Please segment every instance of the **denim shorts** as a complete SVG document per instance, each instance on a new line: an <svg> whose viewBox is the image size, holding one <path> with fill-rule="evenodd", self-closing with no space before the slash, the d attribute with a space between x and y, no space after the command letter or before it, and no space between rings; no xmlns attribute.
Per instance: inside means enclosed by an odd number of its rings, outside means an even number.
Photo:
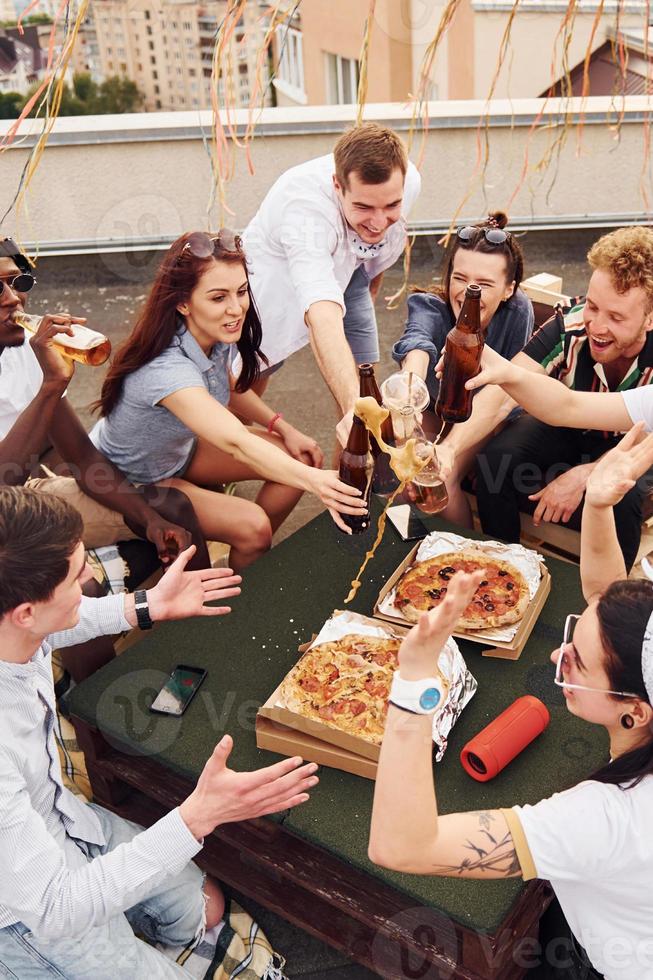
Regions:
<svg viewBox="0 0 653 980"><path fill-rule="evenodd" d="M361 265L354 273L344 293L346 312L344 318L344 330L356 364L379 362L379 350L378 331L374 306L369 287L370 281L364 269Z"/></svg>
<svg viewBox="0 0 653 980"><path fill-rule="evenodd" d="M163 945L182 946L202 939L205 919L202 872L191 861L181 873L171 878L143 902L91 929L82 936L40 940L20 922L0 930L0 976L24 980L42 980L53 977L65 980L173 980L188 978L186 971L154 947L136 937L135 932ZM101 846L83 843L79 845L91 860L109 852L121 844L131 841L143 828L91 803L101 825L107 843Z"/></svg>

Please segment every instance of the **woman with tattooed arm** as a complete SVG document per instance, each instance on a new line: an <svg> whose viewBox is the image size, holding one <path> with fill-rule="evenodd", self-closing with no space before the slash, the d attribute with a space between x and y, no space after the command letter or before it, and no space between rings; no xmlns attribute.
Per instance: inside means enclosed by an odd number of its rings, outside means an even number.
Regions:
<svg viewBox="0 0 653 980"><path fill-rule="evenodd" d="M511 809L438 815L432 760L432 716L415 712L422 688L436 672L437 655L478 585L481 573L453 577L445 601L422 617L401 644L398 676L414 686L393 686L377 776L369 848L371 861L403 872L485 879L512 877L549 879L564 913L577 963L565 977L613 980L653 980L653 834L653 582L627 579L611 509L653 462L653 434L641 440L641 423L596 464L588 482L582 528L581 576L587 607L581 615L566 618L562 646L550 655L569 711L586 721L605 726L610 742L610 760L588 779L533 806L515 806ZM545 967L539 976L561 976Z"/></svg>

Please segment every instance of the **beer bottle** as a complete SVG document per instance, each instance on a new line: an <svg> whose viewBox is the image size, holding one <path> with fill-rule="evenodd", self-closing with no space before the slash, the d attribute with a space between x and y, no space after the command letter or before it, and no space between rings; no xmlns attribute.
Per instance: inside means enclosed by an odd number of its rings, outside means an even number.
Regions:
<svg viewBox="0 0 653 980"><path fill-rule="evenodd" d="M369 507L373 466L370 450L370 439L364 423L358 416L354 415L353 422L346 447L341 454L339 470L339 478L347 484L360 490L367 507L366 512L360 515L341 514L343 520L351 530L353 534L359 534L367 531L370 525L370 512Z"/></svg>
<svg viewBox="0 0 653 980"><path fill-rule="evenodd" d="M63 334L57 334L52 338L54 346L66 357L86 365L95 366L103 365L109 357L111 352L111 342L102 334L79 324L72 324L73 335ZM15 322L31 334L35 334L38 330L43 317L18 311L12 315Z"/></svg>
<svg viewBox="0 0 653 980"><path fill-rule="evenodd" d="M388 497L397 487L399 482L390 465L390 456L381 449L373 435L370 435L370 447L374 463L374 468L372 484L372 491L381 496ZM358 366L360 383L360 397L373 397L379 405L383 404L381 394L375 378L373 364L365 363ZM391 417L389 414L387 419L381 424L381 433L385 443L394 447L395 441Z"/></svg>
<svg viewBox="0 0 653 980"><path fill-rule="evenodd" d="M465 389L465 382L477 374L479 370L484 341L480 325L480 306L481 288L473 282L467 286L464 302L455 325L449 332L446 338L444 354L444 364L435 411L444 422L457 423L463 422L470 417L472 408L472 392Z"/></svg>

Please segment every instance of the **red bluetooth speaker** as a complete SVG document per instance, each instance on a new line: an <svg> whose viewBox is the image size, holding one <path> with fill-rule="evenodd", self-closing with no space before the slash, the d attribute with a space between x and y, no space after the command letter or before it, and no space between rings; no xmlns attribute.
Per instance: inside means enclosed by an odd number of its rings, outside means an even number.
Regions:
<svg viewBox="0 0 653 980"><path fill-rule="evenodd" d="M461 752L461 763L468 774L477 781L485 782L493 778L519 754L532 741L545 730L550 720L550 714L545 705L534 696L525 695L514 702L465 745Z"/></svg>

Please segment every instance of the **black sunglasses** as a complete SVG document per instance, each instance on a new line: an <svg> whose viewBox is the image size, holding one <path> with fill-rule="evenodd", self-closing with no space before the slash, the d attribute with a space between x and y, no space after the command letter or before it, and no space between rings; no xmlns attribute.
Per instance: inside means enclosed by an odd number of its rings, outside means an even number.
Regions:
<svg viewBox="0 0 653 980"><path fill-rule="evenodd" d="M488 244L498 247L508 241L510 234L499 228L487 226L464 226L457 231L457 238L462 242L467 244L476 240L482 231Z"/></svg>
<svg viewBox="0 0 653 980"><path fill-rule="evenodd" d="M223 228L214 236L201 232L194 232L189 235L179 255L179 260L188 251L197 258L203 259L214 255L217 248L224 252L237 254L242 252L242 239L230 229Z"/></svg>
<svg viewBox="0 0 653 980"><path fill-rule="evenodd" d="M0 278L0 297L3 294L6 286L10 287L14 292L25 293L30 291L36 283L35 277L29 273L22 273L5 280Z"/></svg>

